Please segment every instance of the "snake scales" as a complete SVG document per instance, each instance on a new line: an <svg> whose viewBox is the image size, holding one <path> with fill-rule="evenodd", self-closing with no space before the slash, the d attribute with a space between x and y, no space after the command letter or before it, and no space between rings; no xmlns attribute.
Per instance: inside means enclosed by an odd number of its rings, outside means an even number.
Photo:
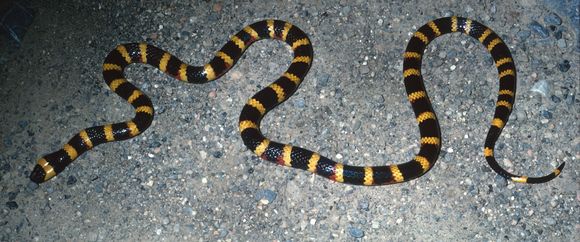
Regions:
<svg viewBox="0 0 580 242"><path fill-rule="evenodd" d="M250 25L231 37L210 62L202 66L190 66L167 52L154 46L143 43L121 44L109 53L103 64L103 77L110 89L131 104L135 109L135 118L124 122L86 128L72 137L62 148L39 159L30 176L31 180L37 183L45 182L63 171L68 165L82 154L99 144L133 138L143 132L152 124L154 109L150 99L136 87L125 79L123 71L125 67L133 63L146 63L179 80L191 83L203 83L215 80L232 68L251 44L262 39L277 39L285 42L293 49L294 57L289 67L277 80L252 96L243 108L239 120L239 128L244 144L260 158L282 165L309 171L338 182L360 185L379 185L405 182L423 175L433 167L439 155L441 147L440 126L426 91L421 73L422 56L427 45L436 38L446 33L461 32L479 40L488 50L492 56L498 71L499 81L499 89L494 116L485 143L483 153L490 167L504 178L521 183L541 183L549 181L558 176L564 167L564 162L548 175L540 177L530 177L511 174L500 166L494 157L494 147L509 117L515 101L516 87L516 69L509 49L496 33L476 21L459 17L447 17L434 20L419 28L411 38L404 53L403 73L406 90L420 130L420 149L417 155L406 163L381 166L352 166L334 161L310 150L273 141L263 136L260 130L260 123L265 114L289 98L297 89L309 70L313 60L313 50L310 40L303 31L289 23L277 20L265 20Z"/></svg>

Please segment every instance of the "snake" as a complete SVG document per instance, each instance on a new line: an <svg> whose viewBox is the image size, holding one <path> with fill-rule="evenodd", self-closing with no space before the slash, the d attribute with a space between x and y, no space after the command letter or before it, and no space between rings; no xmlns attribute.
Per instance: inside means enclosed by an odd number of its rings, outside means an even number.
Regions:
<svg viewBox="0 0 580 242"><path fill-rule="evenodd" d="M452 16L432 20L418 29L411 37L403 54L403 78L407 96L415 115L420 135L420 149L409 162L376 166L354 166L335 161L311 150L274 141L264 136L260 129L261 121L267 113L293 95L306 76L313 62L313 49L311 41L301 29L285 21L277 20L264 20L248 25L231 37L207 64L200 66L188 65L166 51L146 43L131 43L119 45L107 55L102 66L104 79L109 88L134 107L135 115L131 120L87 128L74 135L61 149L41 157L30 174L30 179L38 184L49 180L57 175L82 154L100 144L129 139L141 134L152 124L154 108L149 97L125 78L123 69L134 63L148 64L174 78L187 83L205 83L218 79L233 67L252 43L265 39L273 39L282 41L289 45L293 52L293 58L287 70L276 80L253 95L244 105L239 118L239 129L244 145L260 158L280 165L309 171L339 183L369 186L402 183L418 178L430 171L435 164L440 153L442 140L439 122L427 93L421 71L422 59L426 48L430 42L444 34L458 32L466 34L481 42L491 55L498 71L499 89L493 118L484 145L483 154L488 164L499 176L517 183L545 183L560 175L565 163L561 164L549 174L541 177L531 177L513 174L501 167L495 159L495 145L512 112L516 94L516 72L514 60L508 47L494 31L479 22L462 17Z"/></svg>

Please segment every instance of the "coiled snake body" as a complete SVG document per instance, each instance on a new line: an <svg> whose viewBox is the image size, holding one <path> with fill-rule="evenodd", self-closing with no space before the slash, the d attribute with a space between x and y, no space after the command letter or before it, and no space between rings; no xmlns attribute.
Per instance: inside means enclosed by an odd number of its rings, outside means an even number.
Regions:
<svg viewBox="0 0 580 242"><path fill-rule="evenodd" d="M504 178L523 183L540 183L549 181L559 175L564 166L564 162L549 175L541 177L529 177L511 174L502 168L494 158L494 146L511 113L515 99L516 89L516 70L510 51L498 35L484 25L469 19L458 17L447 17L432 21L419 28L410 40L404 54L403 75L407 94L418 123L420 132L420 150L414 158L406 163L383 166L351 166L336 162L317 153L306 149L276 142L264 137L260 130L260 123L265 114L290 97L304 79L311 66L313 59L313 52L310 40L303 31L287 22L276 20L261 21L248 26L233 36L208 64L201 66L190 66L165 51L154 46L143 43L121 44L107 55L103 65L103 75L108 87L135 107L135 117L129 121L87 128L81 131L73 137L60 149L39 159L30 176L31 180L37 183L47 181L59 173L77 157L99 144L133 138L143 132L150 126L153 119L154 109L150 99L136 87L126 80L123 73L125 67L133 63L146 63L179 80L192 83L204 83L217 79L233 67L248 47L256 41L263 39L279 39L290 45L294 53L294 57L288 69L274 82L254 95L244 106L239 118L239 128L244 144L257 155L263 159L282 165L307 170L335 181L359 185L379 185L405 182L423 175L433 167L439 155L441 147L440 127L424 86L421 70L423 52L430 41L446 33L461 32L479 40L491 53L499 74L499 91L494 116L486 139L483 153L490 167Z"/></svg>

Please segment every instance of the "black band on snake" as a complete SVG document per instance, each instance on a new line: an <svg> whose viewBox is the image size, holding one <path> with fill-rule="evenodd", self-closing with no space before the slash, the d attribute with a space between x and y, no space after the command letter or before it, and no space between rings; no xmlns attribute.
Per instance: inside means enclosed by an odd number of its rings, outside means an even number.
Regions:
<svg viewBox="0 0 580 242"><path fill-rule="evenodd" d="M215 80L232 68L249 46L256 41L263 39L279 39L290 45L294 53L294 57L287 71L271 84L251 97L242 110L239 121L239 128L244 144L261 158L282 165L309 171L338 182L360 185L379 185L405 182L423 175L433 167L439 155L441 147L440 126L425 89L421 71L422 57L428 43L441 35L454 32L462 32L480 41L492 55L499 74L499 92L494 115L485 143L483 154L493 170L506 179L522 183L541 183L549 181L558 176L564 167L564 162L549 175L541 177L529 177L512 174L502 168L494 158L494 146L507 122L515 101L516 87L516 69L509 49L496 33L476 21L458 17L448 17L435 20L419 28L410 40L404 54L403 74L405 87L420 130L420 149L417 155L406 163L381 166L368 166L362 167L346 165L332 160L310 150L273 141L263 136L260 130L260 123L265 114L289 98L297 89L309 70L313 60L313 52L310 40L303 31L289 23L277 20L266 20L249 25L233 36L208 64L201 66L189 66L172 55L156 47L143 43L122 44L108 54L103 65L103 75L108 87L135 107L135 117L129 121L88 128L75 135L63 148L41 158L30 175L30 179L37 183L45 182L61 172L74 160L85 152L102 143L130 139L144 132L152 123L154 110L151 100L137 88L126 80L122 70L131 63L146 63L179 80L192 83L203 83Z"/></svg>

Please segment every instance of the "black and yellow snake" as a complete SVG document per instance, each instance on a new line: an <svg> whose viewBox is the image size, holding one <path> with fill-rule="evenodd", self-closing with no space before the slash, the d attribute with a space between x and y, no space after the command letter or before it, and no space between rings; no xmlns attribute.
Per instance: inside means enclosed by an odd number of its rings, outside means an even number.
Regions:
<svg viewBox="0 0 580 242"><path fill-rule="evenodd" d="M549 175L541 177L529 177L511 174L502 168L494 158L494 146L507 122L515 101L516 89L516 69L509 49L496 33L476 21L459 17L447 17L431 21L417 30L410 40L404 53L403 74L407 94L418 123L420 132L420 152L407 163L379 166L352 166L334 161L310 150L273 141L263 136L260 130L260 123L265 114L289 98L297 89L309 70L313 60L313 50L310 40L303 31L289 23L277 20L266 20L249 25L233 36L208 64L201 66L189 66L169 53L154 46L143 43L121 44L109 53L103 64L103 76L110 89L129 102L135 109L135 117L125 122L92 127L83 130L71 138L62 148L39 159L30 176L31 180L37 183L45 182L64 170L66 166L85 152L102 143L130 139L142 133L152 124L154 109L150 99L124 77L124 68L133 63L146 63L179 80L191 83L203 83L215 80L232 68L251 44L262 39L278 39L290 45L294 53L294 57L288 69L274 82L254 95L244 106L239 118L239 128L244 144L261 158L282 165L309 171L338 182L360 185L379 185L405 182L423 175L433 167L439 155L441 147L440 126L426 91L421 73L422 56L427 45L437 37L447 33L462 32L480 41L491 53L499 74L499 89L495 112L485 143L483 153L490 167L504 178L523 183L541 183L549 181L558 176L564 167L564 162Z"/></svg>

